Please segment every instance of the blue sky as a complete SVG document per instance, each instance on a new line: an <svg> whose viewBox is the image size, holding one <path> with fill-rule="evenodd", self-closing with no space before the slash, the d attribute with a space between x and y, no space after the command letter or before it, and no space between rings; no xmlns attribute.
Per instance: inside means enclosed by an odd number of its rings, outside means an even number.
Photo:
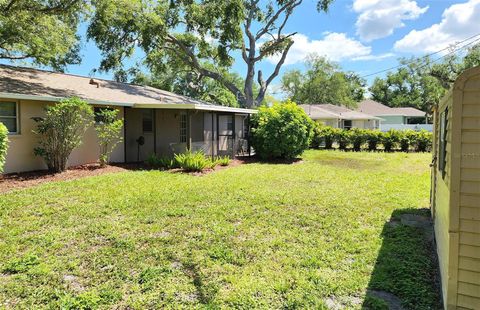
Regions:
<svg viewBox="0 0 480 310"><path fill-rule="evenodd" d="M316 12L316 0L305 0L288 22L286 32L297 32L294 45L281 72L297 68L303 69L303 59L309 53L317 53L338 62L346 70L352 70L363 76L398 65L398 57L420 56L436 51L480 32L478 25L480 18L480 0L465 0L461 1L439 0L432 1L414 0L335 0L328 13ZM100 53L92 42L84 42L82 64L68 67L68 72L88 76L92 69L98 67L100 60ZM263 70L266 76L273 70L275 59L263 61L257 68ZM245 70L243 62L238 56L233 69L243 75ZM96 73L95 77L112 78L111 73ZM273 83L272 92L278 87L279 77ZM371 76L366 79L371 83L375 76ZM84 25L81 30L82 34L86 30Z"/></svg>

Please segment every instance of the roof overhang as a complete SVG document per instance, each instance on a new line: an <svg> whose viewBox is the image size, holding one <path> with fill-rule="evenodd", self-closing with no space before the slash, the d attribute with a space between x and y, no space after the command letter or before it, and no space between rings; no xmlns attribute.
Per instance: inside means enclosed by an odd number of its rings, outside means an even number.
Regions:
<svg viewBox="0 0 480 310"><path fill-rule="evenodd" d="M250 109L236 108L224 106L215 105L191 104L150 104L152 103L145 104L137 103L139 104L134 104L133 108L142 108L165 109L175 109L192 110L209 111L222 112L226 112L244 114L254 114L259 112L256 110Z"/></svg>
<svg viewBox="0 0 480 310"><path fill-rule="evenodd" d="M46 96L32 95L20 94L0 92L0 99L9 99L26 100L39 101L54 102L58 102L69 98L65 97ZM95 100L86 98L80 98L86 101L90 104L99 105L118 106L129 107L133 107L134 104L125 103L121 103L106 101Z"/></svg>
<svg viewBox="0 0 480 310"><path fill-rule="evenodd" d="M244 114L254 114L258 112L257 110L249 109L227 107L223 106L196 104L181 104L143 103L125 103L106 101L96 100L85 98L80 98L93 105L99 105L118 106L136 108L170 109L197 110L205 111L226 112ZM46 96L0 92L0 99L29 100L35 101L58 102L68 98L64 97Z"/></svg>

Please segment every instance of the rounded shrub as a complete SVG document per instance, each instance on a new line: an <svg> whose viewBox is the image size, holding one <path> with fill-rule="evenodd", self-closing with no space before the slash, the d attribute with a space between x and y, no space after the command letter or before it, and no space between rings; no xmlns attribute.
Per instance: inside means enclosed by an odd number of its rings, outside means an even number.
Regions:
<svg viewBox="0 0 480 310"><path fill-rule="evenodd" d="M404 130L399 132L399 140L400 148L402 152L407 152L410 150L410 146L414 144L416 140L416 132L412 130L408 129L409 130Z"/></svg>
<svg viewBox="0 0 480 310"><path fill-rule="evenodd" d="M358 128L353 128L349 130L349 135L350 141L353 147L353 150L357 152L360 151L362 146L366 141L367 134L366 130Z"/></svg>
<svg viewBox="0 0 480 310"><path fill-rule="evenodd" d="M382 134L380 131L376 130L366 130L365 133L365 138L367 145L369 151L376 151L379 143L381 142L381 138Z"/></svg>
<svg viewBox="0 0 480 310"><path fill-rule="evenodd" d="M335 138L336 132L335 128L328 126L324 126L319 124L315 127L314 134L312 141L312 147L314 148L318 148L322 145L323 145L325 149L332 149L333 147L333 143L335 142Z"/></svg>
<svg viewBox="0 0 480 310"><path fill-rule="evenodd" d="M351 135L349 130L345 130L339 129L337 130L335 130L335 139L338 144L340 150L346 150L349 145L351 141Z"/></svg>
<svg viewBox="0 0 480 310"><path fill-rule="evenodd" d="M313 134L315 124L301 108L291 101L281 104L275 104L271 107L261 107L258 113L252 117L251 130L251 144L258 156L263 159L272 159L276 158L283 159L292 159L297 157L303 153L310 145Z"/></svg>
<svg viewBox="0 0 480 310"><path fill-rule="evenodd" d="M8 130L4 124L0 122L0 173L2 173L6 159L6 155L8 146Z"/></svg>
<svg viewBox="0 0 480 310"><path fill-rule="evenodd" d="M385 152L389 152L393 151L397 147L399 140L399 133L397 130L391 129L389 131L382 133L382 142L384 149Z"/></svg>
<svg viewBox="0 0 480 310"><path fill-rule="evenodd" d="M425 130L420 130L422 131L416 132L414 146L416 151L419 152L425 152L430 150L432 146L433 135L434 134L430 132Z"/></svg>

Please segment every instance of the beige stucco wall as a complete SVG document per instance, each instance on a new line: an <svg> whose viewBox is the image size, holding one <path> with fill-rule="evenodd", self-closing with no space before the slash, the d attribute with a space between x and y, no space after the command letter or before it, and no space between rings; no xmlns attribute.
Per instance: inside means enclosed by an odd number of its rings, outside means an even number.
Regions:
<svg viewBox="0 0 480 310"><path fill-rule="evenodd" d="M30 118L35 117L41 117L45 115L44 110L47 104L53 104L47 102L23 100L7 100L10 101L16 101L18 104L19 128L20 130L19 134L15 134L9 135L10 144L8 148L4 173L12 173L46 169L46 166L41 158L34 155L33 150L38 144L37 136L32 132L36 127L36 123ZM72 152L68 162L68 166L72 166L96 162L99 156L99 149L95 131L93 127L87 130L81 146ZM123 143L120 143L111 154L111 162L124 162L123 149ZM119 117L123 117L123 108L119 108Z"/></svg>

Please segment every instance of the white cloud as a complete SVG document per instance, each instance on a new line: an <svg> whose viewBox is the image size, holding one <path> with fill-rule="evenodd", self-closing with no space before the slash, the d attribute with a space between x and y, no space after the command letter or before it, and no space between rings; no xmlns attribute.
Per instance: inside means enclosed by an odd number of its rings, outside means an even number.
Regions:
<svg viewBox="0 0 480 310"><path fill-rule="evenodd" d="M319 40L310 40L306 35L300 34L296 34L293 38L295 43L291 48L286 58L285 65L290 65L304 61L307 55L314 53L325 57L333 61L354 60L364 60L375 59L378 57L371 54L372 50L370 46L367 46L356 40L348 37L343 33L325 33L323 39ZM271 63L276 64L282 55L278 54L267 58ZM391 57L391 54L386 54L382 57Z"/></svg>
<svg viewBox="0 0 480 310"><path fill-rule="evenodd" d="M408 0L354 0L353 7L354 11L360 14L356 22L357 33L363 41L370 41L391 35L396 28L400 28L404 26L403 20L413 20L417 18L428 10L428 6L422 8L418 6L416 1Z"/></svg>
<svg viewBox="0 0 480 310"><path fill-rule="evenodd" d="M433 25L428 28L421 30L414 30L398 41L394 45L395 50L406 52L434 52L443 49L456 42L463 40L476 34L479 32L480 8L480 0L471 0L465 3L456 4L449 7L443 13L441 22Z"/></svg>

